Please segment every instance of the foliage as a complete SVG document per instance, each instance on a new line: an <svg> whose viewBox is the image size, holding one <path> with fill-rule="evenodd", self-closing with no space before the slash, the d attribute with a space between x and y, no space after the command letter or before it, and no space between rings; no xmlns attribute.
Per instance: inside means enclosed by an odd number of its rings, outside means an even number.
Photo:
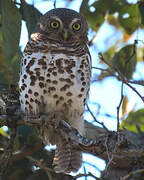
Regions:
<svg viewBox="0 0 144 180"><path fill-rule="evenodd" d="M1 83L8 84L14 82L16 82L16 78L18 81L19 64L18 66L19 56L18 58L19 50L19 44L21 28L21 16L18 9L12 1L9 1L1 0L1 16L0 14L1 19L1 23L2 25L0 31L1 53L0 52L1 62L1 66L0 77ZM9 11L7 10L8 8L9 10Z"/></svg>
<svg viewBox="0 0 144 180"><path fill-rule="evenodd" d="M139 9L141 16L141 22L144 26L144 1L140 1L139 4Z"/></svg>
<svg viewBox="0 0 144 180"><path fill-rule="evenodd" d="M140 129L140 131L144 132L144 109L141 109L135 112L130 112L128 116L121 124L121 130L123 127L130 131L137 132L138 134L138 129Z"/></svg>
<svg viewBox="0 0 144 180"><path fill-rule="evenodd" d="M111 64L113 68L115 68L121 72L127 79L131 79L134 71L135 71L136 61L136 54L135 45L129 45L124 47L119 51L120 52L115 53L114 57L111 60Z"/></svg>
<svg viewBox="0 0 144 180"><path fill-rule="evenodd" d="M89 1L87 0L83 0L80 10L81 12L88 21L89 27L90 27L95 31L97 31L104 21L106 15L108 16L115 13L118 13L117 21L118 21L120 27L129 34L131 34L140 26L139 21L140 16L138 6L137 8L137 4L130 4L122 0L117 1L113 0L103 0L97 1L90 5L88 5ZM96 10L94 12L89 9L92 7Z"/></svg>
<svg viewBox="0 0 144 180"><path fill-rule="evenodd" d="M20 10L22 17L23 20L27 22L26 23L29 35L30 37L30 35L33 31L35 27L37 22L42 14L36 9L33 7L35 6L29 5L25 2L23 2L20 8Z"/></svg>
<svg viewBox="0 0 144 180"><path fill-rule="evenodd" d="M8 1L2 0L1 3L1 18L0 18L2 26L0 30L0 37L1 47L0 51L1 63L0 79L2 83L7 84L14 82L17 82L19 74L20 50L18 46L20 38L21 26L21 20L25 21L28 29L29 35L33 32L35 26L38 20L42 14L32 5L27 4L24 0L19 8L15 5L13 1ZM138 27L142 27L143 21L143 10L144 4L142 0L139 4L130 4L122 0L118 1L112 0L100 0L93 3L89 5L89 0L83 0L80 9L80 11L86 19L90 28L94 31L98 31L106 19L109 24L114 26L119 29L121 29L126 38L126 34L132 35L136 31ZM133 67L129 69L133 73L135 68L133 63ZM125 69L125 74L128 74L127 69ZM91 11L92 6L96 10ZM142 20L142 24L140 23L140 19ZM124 49L120 52L123 53ZM116 17L116 13L118 14ZM129 77L130 79L132 75Z"/></svg>

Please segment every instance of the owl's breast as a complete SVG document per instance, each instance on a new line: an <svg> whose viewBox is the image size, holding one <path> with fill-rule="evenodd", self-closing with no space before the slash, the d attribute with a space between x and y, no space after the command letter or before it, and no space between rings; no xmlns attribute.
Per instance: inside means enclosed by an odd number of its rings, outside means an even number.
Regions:
<svg viewBox="0 0 144 180"><path fill-rule="evenodd" d="M43 53L38 52L34 52L31 56L24 54L22 65L21 76L19 84L20 86L21 101L22 107L21 105L23 111L30 111L34 114L38 112L47 113L53 111L62 111L66 109L78 110L83 114L85 102L88 95L90 76L90 58L89 54L84 54L81 56L76 56L71 54L67 55L64 51L60 53L43 52Z"/></svg>
<svg viewBox="0 0 144 180"><path fill-rule="evenodd" d="M81 111L85 110L84 109L84 105L86 100L89 87L90 73L88 61L86 59L86 54L82 57L74 56L71 55L67 56L67 55L62 53L60 54L56 54L52 56L47 54L46 59L47 65L46 84L46 88L48 92L48 96L47 97L49 101L51 98L50 104L50 106L52 101L53 103L53 107L51 108L66 109L64 108L78 109ZM48 105L49 107L49 102Z"/></svg>

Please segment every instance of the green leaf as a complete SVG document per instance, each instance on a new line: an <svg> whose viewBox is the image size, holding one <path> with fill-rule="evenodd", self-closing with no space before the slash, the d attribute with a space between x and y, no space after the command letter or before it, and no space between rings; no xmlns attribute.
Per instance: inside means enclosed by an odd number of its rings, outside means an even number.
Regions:
<svg viewBox="0 0 144 180"><path fill-rule="evenodd" d="M119 29L120 27L120 25L118 21L117 17L116 17L112 14L110 14L106 16L106 20L110 25L115 26L116 29Z"/></svg>
<svg viewBox="0 0 144 180"><path fill-rule="evenodd" d="M19 75L19 61L20 63L19 57L20 59L19 55L19 53L18 51L14 57L13 57L8 61L6 58L5 52L5 48L2 35L2 28L0 28L0 84L8 85L12 83L16 83L18 79ZM1 15L0 17L0 25L1 23Z"/></svg>
<svg viewBox="0 0 144 180"><path fill-rule="evenodd" d="M119 70L127 79L131 79L133 74L135 70L136 62L137 61L136 58L136 49L135 45L130 45L126 46L121 49L116 53L115 54L110 63L111 63L112 67L114 67L114 68Z"/></svg>
<svg viewBox="0 0 144 180"><path fill-rule="evenodd" d="M3 136L8 137L8 135L4 130L3 128L0 128L0 134Z"/></svg>
<svg viewBox="0 0 144 180"><path fill-rule="evenodd" d="M131 34L138 28L139 24L139 16L140 18L139 10L137 4L126 4L122 6L119 11L119 15L118 18L121 25L125 30L128 34Z"/></svg>
<svg viewBox="0 0 144 180"><path fill-rule="evenodd" d="M6 61L10 62L12 58L16 55L18 50L20 37L21 27L21 16L18 9L15 5L11 0L1 0L1 4L2 20L2 30L3 40L5 48Z"/></svg>
<svg viewBox="0 0 144 180"><path fill-rule="evenodd" d="M117 0L119 1L112 1L114 2L109 4L111 4L111 7L109 11L109 14L114 14L115 12L119 12L122 7L125 6L125 1L121 0Z"/></svg>
<svg viewBox="0 0 144 180"><path fill-rule="evenodd" d="M106 12L108 4L106 0L99 1L94 3L90 6L88 4L88 0L83 0L83 1L80 8L80 12L85 18L86 19L89 26L92 30L97 31L104 21L106 19L104 19ZM91 6L92 7L96 9L94 12L92 12L90 10ZM102 7L104 8L101 8Z"/></svg>
<svg viewBox="0 0 144 180"><path fill-rule="evenodd" d="M144 1L142 1L141 3L140 1L138 8L139 6L139 9L141 17L141 22L144 26Z"/></svg>
<svg viewBox="0 0 144 180"><path fill-rule="evenodd" d="M20 11L21 14L24 21L25 19L28 30L29 35L32 33L36 25L42 14L36 9L33 7L35 6L29 5L24 1L21 6Z"/></svg>
<svg viewBox="0 0 144 180"><path fill-rule="evenodd" d="M110 60L113 56L115 52L116 48L116 45L115 45L113 46L112 46L103 54L104 58L108 61L110 61ZM100 61L101 63L103 62L101 61Z"/></svg>
<svg viewBox="0 0 144 180"><path fill-rule="evenodd" d="M20 52L21 51L17 52L16 56L14 56L11 60L11 64L9 68L8 69L10 78L9 76L9 78L10 82L15 84L19 79L19 73L20 67L20 63L21 59L20 61L21 56L20 58L21 54Z"/></svg>
<svg viewBox="0 0 144 180"><path fill-rule="evenodd" d="M144 132L144 109L142 109L138 110L139 111L129 113L128 117L123 121L122 122L120 126L121 130L124 126L127 130L130 130L128 131L138 132L136 126L139 126L141 131Z"/></svg>

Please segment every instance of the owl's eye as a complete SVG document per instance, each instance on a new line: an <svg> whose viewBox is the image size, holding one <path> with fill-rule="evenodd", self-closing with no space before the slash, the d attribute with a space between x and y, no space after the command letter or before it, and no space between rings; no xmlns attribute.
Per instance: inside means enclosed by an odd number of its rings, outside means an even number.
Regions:
<svg viewBox="0 0 144 180"><path fill-rule="evenodd" d="M81 27L81 24L79 23L74 23L72 26L73 30L79 31Z"/></svg>
<svg viewBox="0 0 144 180"><path fill-rule="evenodd" d="M60 25L58 21L52 21L50 24L50 26L54 29L55 29L59 28L59 24Z"/></svg>

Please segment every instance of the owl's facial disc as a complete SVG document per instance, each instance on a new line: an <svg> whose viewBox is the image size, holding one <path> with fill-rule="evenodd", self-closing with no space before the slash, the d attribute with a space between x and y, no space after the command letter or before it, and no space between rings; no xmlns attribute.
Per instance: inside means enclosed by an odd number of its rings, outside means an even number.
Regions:
<svg viewBox="0 0 144 180"><path fill-rule="evenodd" d="M81 24L79 19L78 18L74 18L71 22L72 23L68 22L67 21L64 25L63 23L63 28L61 33L60 31L60 35L62 39L64 42L68 42L68 41L70 42L75 41L75 40L80 38L79 35L80 35L79 32L81 28Z"/></svg>
<svg viewBox="0 0 144 180"><path fill-rule="evenodd" d="M71 44L72 43L87 43L87 36L88 28L87 24L85 20L80 14L73 10L62 8L58 8L49 11L44 15L41 17L39 22L36 27L34 31L34 33L39 33L43 35L47 38L55 41L56 42L65 43L63 44L67 43Z"/></svg>
<svg viewBox="0 0 144 180"><path fill-rule="evenodd" d="M55 14L53 16L53 14L49 16L48 16L47 20L43 17L37 27L38 27L38 31L46 36L50 39L52 39L60 42L61 43L65 43L82 42L87 42L87 25L83 18L81 17L77 17L73 16L71 17L67 15L68 16L63 16L61 15L60 17Z"/></svg>
<svg viewBox="0 0 144 180"><path fill-rule="evenodd" d="M83 34L82 29L83 24L82 24L80 19L78 18L74 18L70 21L72 22L67 22L66 27L67 25L67 39L70 43L71 40L72 42L75 41L80 41L81 39L81 35Z"/></svg>
<svg viewBox="0 0 144 180"><path fill-rule="evenodd" d="M73 42L80 39L81 31L80 33L82 24L81 23L81 19L77 18L65 19L64 17L59 18L58 16L51 16L47 24L49 25L45 26L46 30L45 30L48 34L49 37L64 43L71 42Z"/></svg>

